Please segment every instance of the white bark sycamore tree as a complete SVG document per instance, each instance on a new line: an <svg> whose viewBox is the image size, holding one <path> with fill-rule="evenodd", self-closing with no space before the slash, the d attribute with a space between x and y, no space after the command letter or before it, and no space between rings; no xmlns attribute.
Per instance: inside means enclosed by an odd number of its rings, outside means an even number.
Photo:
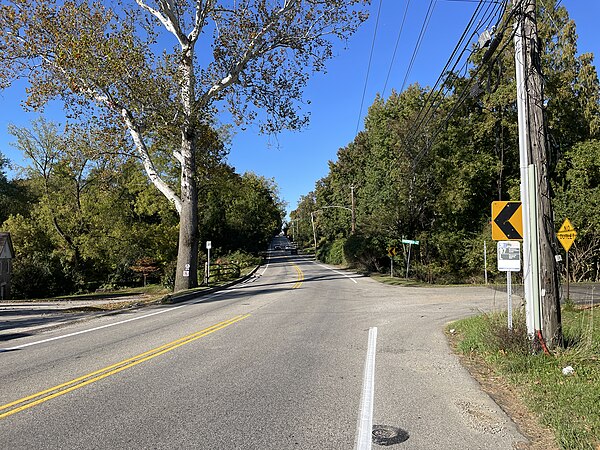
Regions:
<svg viewBox="0 0 600 450"><path fill-rule="evenodd" d="M303 89L311 73L324 70L324 63L332 56L334 41L348 38L366 18L363 8L371 0L129 0L94 2L79 0L0 0L0 89L9 86L16 78L26 78L29 83L26 105L32 109L42 108L49 100L58 99L63 101L70 117L95 119L103 125L123 129L149 179L172 204L180 216L180 229L175 291L197 286L198 222L196 163L203 138L215 115L227 109L236 125L254 122L259 124L262 132L271 133L284 129L300 129L308 120L301 110ZM164 155L165 148L156 148L166 141L171 143L168 152L173 166L179 169L179 186L169 181L156 163L157 154Z"/></svg>

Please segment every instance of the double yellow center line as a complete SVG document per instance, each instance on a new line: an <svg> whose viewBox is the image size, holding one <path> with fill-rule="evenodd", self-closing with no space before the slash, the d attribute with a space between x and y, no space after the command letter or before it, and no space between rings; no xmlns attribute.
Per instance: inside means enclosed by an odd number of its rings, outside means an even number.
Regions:
<svg viewBox="0 0 600 450"><path fill-rule="evenodd" d="M132 357L82 376L34 394L0 406L0 419L4 418L90 384L120 372L156 357L227 327L248 317L249 314L236 316L228 320L223 321L204 329Z"/></svg>
<svg viewBox="0 0 600 450"><path fill-rule="evenodd" d="M304 275L300 267L293 263L292 264L297 273L297 281L292 287L292 289L296 289L300 287L301 286L304 279Z"/></svg>

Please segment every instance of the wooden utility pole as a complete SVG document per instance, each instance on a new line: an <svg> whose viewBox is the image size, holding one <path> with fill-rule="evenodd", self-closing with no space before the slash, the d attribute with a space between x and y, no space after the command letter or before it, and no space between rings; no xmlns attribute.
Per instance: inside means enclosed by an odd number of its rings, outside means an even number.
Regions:
<svg viewBox="0 0 600 450"><path fill-rule="evenodd" d="M538 241L539 274L532 274L539 277L539 296L541 305L540 322L542 333L548 347L551 348L562 345L562 334L558 270L555 255L556 241L555 237L553 213L550 196L550 187L547 140L543 101L543 79L541 69L541 61L536 18L536 0L523 0L520 4L522 8L522 25L524 70L525 102L527 121L527 135L529 156L528 160L535 168L535 185L536 195L535 204L531 205L537 219L537 227L531 229L532 237Z"/></svg>
<svg viewBox="0 0 600 450"><path fill-rule="evenodd" d="M351 188L351 234L355 234L356 228L355 221L356 223L355 212L355 204L354 189L354 185L352 185Z"/></svg>

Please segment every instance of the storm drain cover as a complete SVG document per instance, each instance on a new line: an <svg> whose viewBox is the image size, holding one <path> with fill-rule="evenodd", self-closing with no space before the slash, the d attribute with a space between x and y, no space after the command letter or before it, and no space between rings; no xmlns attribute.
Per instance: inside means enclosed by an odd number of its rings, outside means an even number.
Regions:
<svg viewBox="0 0 600 450"><path fill-rule="evenodd" d="M372 443L383 446L388 446L404 442L409 438L409 434L404 430L400 428L395 427L386 425L374 425L372 431Z"/></svg>

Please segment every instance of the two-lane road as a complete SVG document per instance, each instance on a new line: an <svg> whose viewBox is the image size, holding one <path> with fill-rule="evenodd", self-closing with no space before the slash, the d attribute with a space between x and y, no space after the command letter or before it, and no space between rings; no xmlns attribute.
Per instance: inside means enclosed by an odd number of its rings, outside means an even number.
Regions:
<svg viewBox="0 0 600 450"><path fill-rule="evenodd" d="M361 412L369 330L377 328L374 371L373 424L400 427L405 433L397 448L426 449L511 449L516 442L525 441L505 414L485 395L450 353L441 330L446 321L492 305L492 291L474 288L392 288L348 272L342 272L280 251L245 284L179 305L161 306L98 319L49 332L10 341L0 353L0 431L0 447L13 449L52 448L70 449L105 448L286 449L354 449Z"/></svg>

